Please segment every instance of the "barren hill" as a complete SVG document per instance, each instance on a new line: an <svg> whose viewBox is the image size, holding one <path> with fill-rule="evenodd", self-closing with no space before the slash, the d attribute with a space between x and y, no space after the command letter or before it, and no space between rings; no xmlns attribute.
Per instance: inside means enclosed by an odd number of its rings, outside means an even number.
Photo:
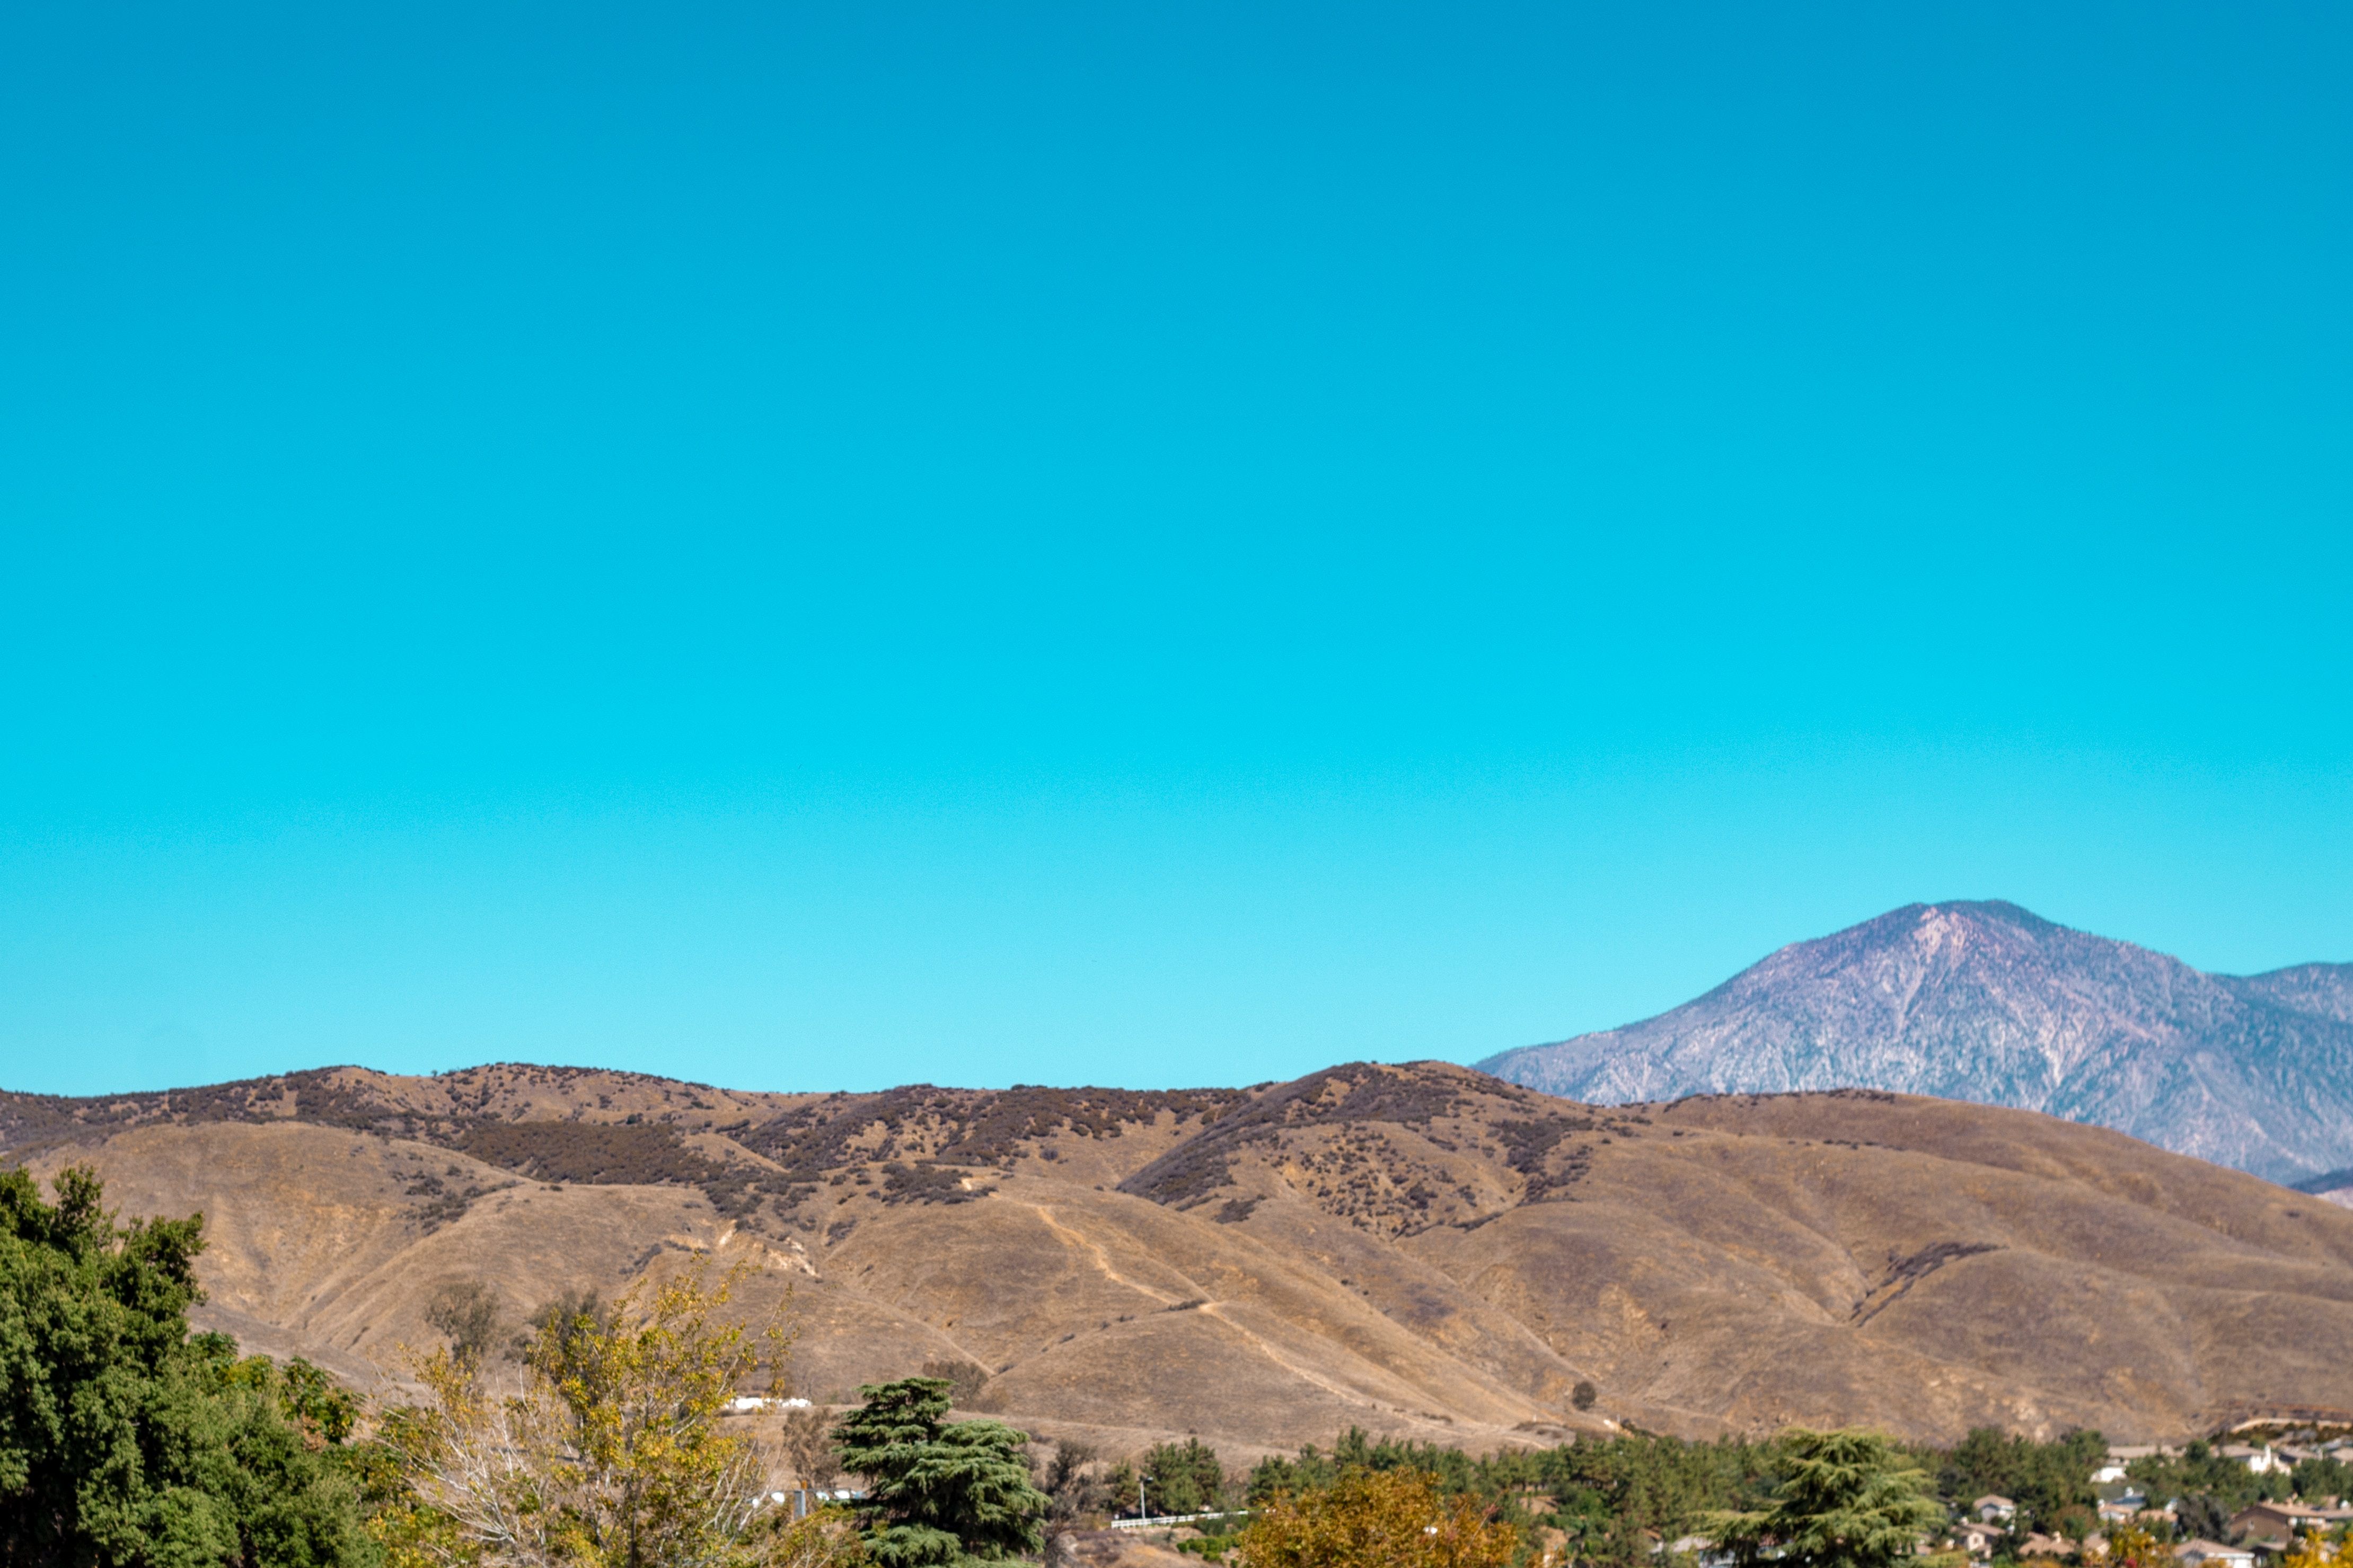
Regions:
<svg viewBox="0 0 2353 1568"><path fill-rule="evenodd" d="M900 1089L879 1095L748 1095L629 1075L504 1066L417 1080L346 1068L197 1091L90 1102L0 1096L0 1146L42 1169L89 1160L129 1213L206 1213L211 1319L261 1349L301 1352L360 1375L428 1338L422 1308L445 1282L480 1278L519 1316L567 1288L615 1289L669 1258L752 1259L763 1295L791 1288L804 1325L796 1376L818 1398L927 1365L962 1368L975 1405L1118 1447L1192 1431L1239 1453L1327 1438L1346 1425L1483 1447L1622 1420L1685 1432L1860 1420L1941 1439L1984 1422L2043 1432L2080 1424L2137 1438L2183 1435L2246 1405L2353 1404L2353 1212L2105 1131L2027 1112L1869 1092L1706 1099L1609 1109L1575 1104L1448 1065L1349 1066L1254 1090Z"/></svg>
<svg viewBox="0 0 2353 1568"><path fill-rule="evenodd" d="M2248 977L2208 974L2164 954L2054 924L2007 902L1952 902L1906 907L1830 936L1785 947L1696 1000L1636 1025L1503 1053L1478 1065L1510 1080L1586 1101L1645 1101L1696 1093L1778 1092L1855 1086L2021 1107L2118 1129L2162 1146L2289 1183L2353 1164L2353 965L2313 963Z"/></svg>

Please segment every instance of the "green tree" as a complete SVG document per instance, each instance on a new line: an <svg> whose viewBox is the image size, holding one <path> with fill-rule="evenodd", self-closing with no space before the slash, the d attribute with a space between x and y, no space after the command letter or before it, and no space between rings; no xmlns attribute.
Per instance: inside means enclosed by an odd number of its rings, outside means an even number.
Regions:
<svg viewBox="0 0 2353 1568"><path fill-rule="evenodd" d="M192 1270L203 1246L201 1216L118 1225L91 1171L70 1167L56 1179L51 1205L24 1171L0 1172L0 1564L67 1568L346 1568L373 1561L374 1548L363 1531L346 1452L353 1405L319 1369L299 1362L281 1369L261 1357L240 1359L226 1335L190 1335L185 1312L202 1298Z"/></svg>
<svg viewBox="0 0 2353 1568"><path fill-rule="evenodd" d="M1921 1537L1944 1521L1944 1510L1927 1495L1928 1479L1884 1436L1857 1428L1820 1433L1794 1427L1782 1439L1786 1470L1769 1506L1762 1510L1718 1514L1710 1522L1717 1539L1745 1568L1771 1560L1788 1568L1893 1568L1914 1558Z"/></svg>
<svg viewBox="0 0 2353 1568"><path fill-rule="evenodd" d="M2314 1458L2296 1465L2291 1477L2295 1494L2307 1500L2353 1496L2353 1465L2330 1458Z"/></svg>
<svg viewBox="0 0 2353 1568"><path fill-rule="evenodd" d="M1091 1446L1066 1438L1058 1444L1044 1475L1042 1489L1050 1500L1050 1518L1056 1522L1075 1522L1111 1511L1120 1501L1112 1480L1095 1470L1096 1453Z"/></svg>
<svg viewBox="0 0 2353 1568"><path fill-rule="evenodd" d="M970 1561L992 1561L1039 1551L1050 1500L1032 1485L1024 1453L1028 1436L992 1420L943 1424L953 1387L945 1378L913 1377L859 1389L865 1404L836 1423L835 1438L844 1468L867 1479L869 1496L861 1507L869 1554L885 1568L929 1568Z"/></svg>
<svg viewBox="0 0 2353 1568"><path fill-rule="evenodd" d="M1163 1443L1147 1451L1143 1461L1150 1504L1156 1513L1186 1514L1208 1511L1223 1506L1227 1489L1224 1468L1215 1450L1193 1436L1183 1444Z"/></svg>

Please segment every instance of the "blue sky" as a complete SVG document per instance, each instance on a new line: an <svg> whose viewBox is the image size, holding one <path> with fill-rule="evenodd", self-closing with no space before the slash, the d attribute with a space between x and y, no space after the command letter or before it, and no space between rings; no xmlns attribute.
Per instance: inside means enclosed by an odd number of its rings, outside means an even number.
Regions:
<svg viewBox="0 0 2353 1568"><path fill-rule="evenodd" d="M755 1087L1261 1081L1355 1058L1478 1057L1672 1006L1773 948L1921 898L1992 897L2231 971L2353 953L2353 19L2339 6L9 6L0 28L0 1086L88 1093L346 1061L417 1071L498 1058L600 1063Z"/></svg>

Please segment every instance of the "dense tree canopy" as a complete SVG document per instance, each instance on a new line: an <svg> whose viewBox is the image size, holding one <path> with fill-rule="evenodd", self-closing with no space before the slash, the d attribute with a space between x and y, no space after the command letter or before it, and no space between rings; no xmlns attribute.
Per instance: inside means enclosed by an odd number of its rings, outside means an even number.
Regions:
<svg viewBox="0 0 2353 1568"><path fill-rule="evenodd" d="M1155 1514L1192 1514L1225 1507L1229 1489L1223 1465L1214 1448L1190 1437L1184 1444L1162 1443L1145 1452L1142 1472L1148 1487L1147 1499Z"/></svg>
<svg viewBox="0 0 2353 1568"><path fill-rule="evenodd" d="M2090 1510L2097 1503L2089 1477L2107 1455L2107 1440L2097 1431L2081 1430L2045 1443L1984 1426L1971 1430L1936 1466L1937 1490L1949 1502L1960 1507L1988 1493L2007 1497L2021 1506L2029 1519L2041 1524L2054 1521L2067 1510Z"/></svg>
<svg viewBox="0 0 2353 1568"><path fill-rule="evenodd" d="M2185 1517L2196 1516L2209 1535L2217 1531L2211 1526L2254 1501L2284 1500L2295 1490L2295 1478L2274 1470L2260 1474L2249 1470L2242 1462L2219 1455L2206 1441L2190 1442L2180 1455L2156 1455L2137 1460L2127 1469L2128 1477L2143 1487L2154 1500L2181 1500ZM2316 1468L2314 1479L2324 1484L2329 1478Z"/></svg>
<svg viewBox="0 0 2353 1568"><path fill-rule="evenodd" d="M1544 1451L1504 1450L1475 1458L1458 1448L1396 1440L1376 1441L1352 1428L1328 1452L1309 1445L1294 1458L1269 1458L1251 1470L1247 1492L1253 1504L1281 1493L1331 1484L1353 1468L1378 1473L1412 1469L1430 1476L1442 1493L1475 1495L1506 1519L1545 1519L1566 1531L1577 1560L1629 1567L1651 1562L1649 1530L1670 1541L1690 1532L1713 1511L1764 1507L1781 1457L1771 1444L1730 1438L1699 1443L1648 1434L1589 1436Z"/></svg>
<svg viewBox="0 0 2353 1568"><path fill-rule="evenodd" d="M373 1562L342 1446L352 1426L353 1403L311 1366L240 1358L224 1335L190 1335L186 1310L202 1298L192 1270L202 1247L201 1216L118 1225L92 1173L70 1168L57 1178L52 1204L23 1171L0 1172L0 1563L9 1568L341 1568Z"/></svg>

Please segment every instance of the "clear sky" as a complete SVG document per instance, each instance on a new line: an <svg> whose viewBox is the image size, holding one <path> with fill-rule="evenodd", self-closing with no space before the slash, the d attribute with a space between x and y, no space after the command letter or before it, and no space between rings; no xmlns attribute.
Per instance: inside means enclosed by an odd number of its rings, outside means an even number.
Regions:
<svg viewBox="0 0 2353 1568"><path fill-rule="evenodd" d="M0 1086L88 1093L349 1061L416 1071L501 1058L617 1065L750 1087L1261 1081L1352 1058L1476 1057L1655 1013L1774 949L1915 900L1989 896L2223 970L2353 956L2353 17L2342 5L89 5L19 0L0 29Z"/></svg>

